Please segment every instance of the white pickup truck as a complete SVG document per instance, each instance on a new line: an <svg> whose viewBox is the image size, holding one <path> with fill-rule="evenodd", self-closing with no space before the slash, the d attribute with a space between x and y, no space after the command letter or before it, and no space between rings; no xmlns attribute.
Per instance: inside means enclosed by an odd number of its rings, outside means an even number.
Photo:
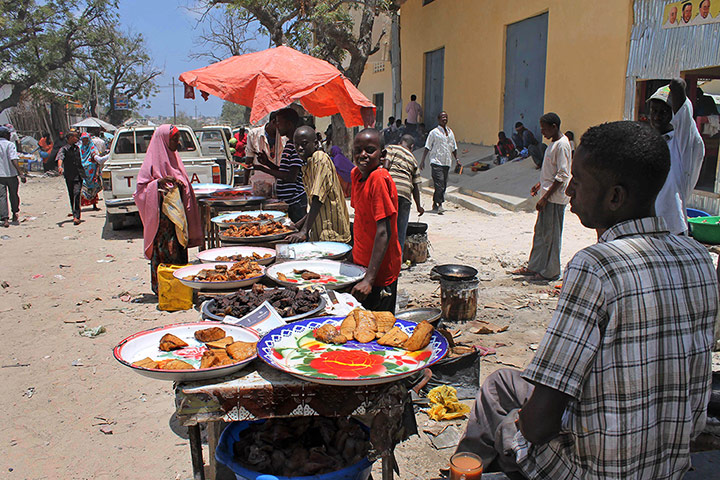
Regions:
<svg viewBox="0 0 720 480"><path fill-rule="evenodd" d="M144 159L151 138L156 127L152 126L121 127L116 133L110 148L110 156L103 168L102 177L107 219L114 231L123 227L126 216L138 213L133 197L137 184L137 176ZM180 144L178 150L191 183L221 183L221 164L226 169L225 178L233 179L232 167L223 157L222 162L212 156L204 156L195 134L189 126L176 125L180 131Z"/></svg>

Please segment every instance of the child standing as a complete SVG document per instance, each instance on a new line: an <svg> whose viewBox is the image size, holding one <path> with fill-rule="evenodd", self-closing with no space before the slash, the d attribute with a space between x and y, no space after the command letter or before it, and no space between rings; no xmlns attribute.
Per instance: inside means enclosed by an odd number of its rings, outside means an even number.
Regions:
<svg viewBox="0 0 720 480"><path fill-rule="evenodd" d="M288 237L288 242L321 241L328 241L348 243L351 239L349 216L344 194L332 160L323 150L317 150L317 146L315 130L308 126L302 126L295 131L293 140L297 153L303 161L302 173L305 189L310 205L309 213L296 223L300 231Z"/></svg>
<svg viewBox="0 0 720 480"><path fill-rule="evenodd" d="M351 206L355 209L354 230L353 261L357 264L367 267L367 272L364 278L353 288L352 293L368 310L394 312L397 294L397 284L401 263L401 252L397 231L398 197L395 185L388 171L381 167L385 154L380 132L375 129L365 129L355 137L353 147L353 159L356 166L351 172L352 184Z"/></svg>

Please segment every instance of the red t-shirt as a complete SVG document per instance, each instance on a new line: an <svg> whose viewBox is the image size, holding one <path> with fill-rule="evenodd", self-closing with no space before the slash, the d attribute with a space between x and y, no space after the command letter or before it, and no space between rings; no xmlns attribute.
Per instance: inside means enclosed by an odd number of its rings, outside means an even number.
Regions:
<svg viewBox="0 0 720 480"><path fill-rule="evenodd" d="M373 286L387 286L396 281L399 275L402 255L398 239L397 225L398 203L398 197L396 187L388 171L383 168L378 168L370 174L366 180L362 181L362 175L357 167L351 171L352 187L351 206L355 209L353 257L355 263L367 267L371 258L377 226L377 221L389 217L390 225L390 234L388 247Z"/></svg>

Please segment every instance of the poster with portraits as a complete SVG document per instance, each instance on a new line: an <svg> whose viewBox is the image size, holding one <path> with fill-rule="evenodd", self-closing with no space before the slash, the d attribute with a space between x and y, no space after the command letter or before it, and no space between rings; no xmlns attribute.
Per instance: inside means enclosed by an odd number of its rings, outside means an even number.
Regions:
<svg viewBox="0 0 720 480"><path fill-rule="evenodd" d="M720 0L688 0L686 1L678 1L670 3L665 7L663 19L663 29L693 26L715 23L720 23Z"/></svg>

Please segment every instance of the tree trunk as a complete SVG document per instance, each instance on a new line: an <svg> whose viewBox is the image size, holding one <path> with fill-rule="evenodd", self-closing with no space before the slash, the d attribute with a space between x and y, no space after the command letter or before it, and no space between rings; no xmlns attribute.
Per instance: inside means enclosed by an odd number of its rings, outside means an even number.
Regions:
<svg viewBox="0 0 720 480"><path fill-rule="evenodd" d="M352 130L347 128L340 114L336 114L331 117L331 123L333 131L332 144L340 147L343 152L348 158L352 158L351 151L352 153L352 143L353 139Z"/></svg>
<svg viewBox="0 0 720 480"><path fill-rule="evenodd" d="M0 112L4 111L5 109L13 107L18 105L23 94L29 87L25 85L21 84L12 84L11 94L3 100L0 100Z"/></svg>

